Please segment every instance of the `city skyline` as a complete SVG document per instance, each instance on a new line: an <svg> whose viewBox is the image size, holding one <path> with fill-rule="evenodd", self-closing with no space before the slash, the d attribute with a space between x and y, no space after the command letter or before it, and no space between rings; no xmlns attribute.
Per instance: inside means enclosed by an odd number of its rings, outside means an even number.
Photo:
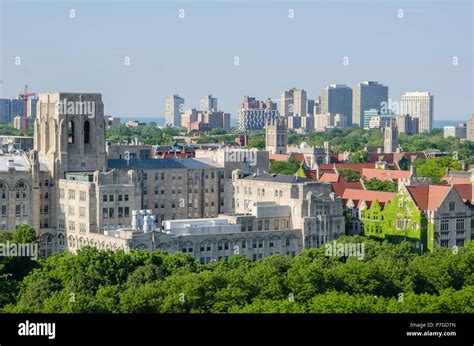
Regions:
<svg viewBox="0 0 474 346"><path fill-rule="evenodd" d="M236 118L239 101L246 95L277 100L283 91L293 87L305 89L309 100L320 96L321 89L331 84L345 84L351 88L365 80L373 80L389 87L389 99L399 102L404 92L427 91L436 96L435 120L454 119L467 120L472 112L472 33L471 28L472 4L467 1L457 1L434 6L424 2L413 3L399 2L379 4L372 0L353 5L346 1L331 3L279 2L270 7L263 1L238 3L228 12L227 2L196 3L187 1L182 4L146 2L134 4L122 2L110 8L106 2L60 5L43 2L38 3L3 1L1 5L3 56L0 79L0 98L14 98L26 83L35 92L67 90L82 92L101 92L107 105L106 114L147 118L164 117L166 97L177 93L186 100L185 108L197 107L201 97L211 94L219 100L219 108ZM244 16L250 21L262 18L273 26L241 26ZM351 16L340 22L337 15L351 6ZM318 18L319 26L332 29L314 32L313 19ZM295 48L304 48L302 54L294 54ZM68 44L70 36L75 38L75 44ZM43 41L34 37L55 37ZM211 32L209 44L202 44L204 38L208 39ZM212 30L213 26L220 26L219 33ZM18 56L21 61L20 65L14 65ZM440 21L448 25L439 26Z"/></svg>

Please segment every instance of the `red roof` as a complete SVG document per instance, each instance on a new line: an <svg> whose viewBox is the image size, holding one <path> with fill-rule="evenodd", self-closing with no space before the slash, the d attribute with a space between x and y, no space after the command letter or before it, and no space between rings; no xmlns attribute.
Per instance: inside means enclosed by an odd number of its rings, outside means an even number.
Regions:
<svg viewBox="0 0 474 346"><path fill-rule="evenodd" d="M455 190L456 190L464 202L472 203L474 198L473 184L455 184L457 185L453 185Z"/></svg>
<svg viewBox="0 0 474 346"><path fill-rule="evenodd" d="M362 176L368 180L375 178L379 180L385 181L386 180L393 180L404 179L409 178L411 174L409 171L393 170L376 169L368 168L363 168L362 171Z"/></svg>
<svg viewBox="0 0 474 346"><path fill-rule="evenodd" d="M469 178L464 178L448 176L446 176L441 179L445 181L449 184L457 185L458 184L469 184L471 183Z"/></svg>
<svg viewBox="0 0 474 346"><path fill-rule="evenodd" d="M339 181L339 174L335 173L323 173L320 178L319 180L324 182L335 183Z"/></svg>
<svg viewBox="0 0 474 346"><path fill-rule="evenodd" d="M356 182L346 182L342 176L339 176L339 180L336 182L331 183L332 187L332 189L334 192L338 197L342 197L345 190L349 188L352 189L356 189L363 190L363 187L361 182L360 181Z"/></svg>
<svg viewBox="0 0 474 346"><path fill-rule="evenodd" d="M373 204L376 200L383 207L386 203L395 198L396 194L397 193L389 192L371 191L358 189L346 188L342 196L342 200L344 204L349 200L352 200L356 204L356 208L360 206L361 202L365 201L368 207L372 207Z"/></svg>
<svg viewBox="0 0 474 346"><path fill-rule="evenodd" d="M270 154L269 156L269 160L272 161L284 161L284 162L288 161L289 157L289 155L287 154Z"/></svg>
<svg viewBox="0 0 474 346"><path fill-rule="evenodd" d="M291 153L290 156L291 157L300 162L305 161L305 159L304 154L300 153Z"/></svg>
<svg viewBox="0 0 474 346"><path fill-rule="evenodd" d="M319 164L319 167L322 172L334 172L334 168L338 169L341 168L346 168L354 170L359 172L362 173L362 169L367 168L375 168L375 163L371 162L373 163L345 163L323 164Z"/></svg>
<svg viewBox="0 0 474 346"><path fill-rule="evenodd" d="M443 185L421 185L417 186L408 186L406 187L408 191L413 199L415 203L421 210L428 211L433 211L439 208L442 203L451 189L451 186Z"/></svg>

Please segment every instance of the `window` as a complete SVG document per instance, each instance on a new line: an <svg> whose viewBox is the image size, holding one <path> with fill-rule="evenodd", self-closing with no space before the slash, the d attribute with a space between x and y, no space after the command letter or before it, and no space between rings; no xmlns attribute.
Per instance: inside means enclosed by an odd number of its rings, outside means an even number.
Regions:
<svg viewBox="0 0 474 346"><path fill-rule="evenodd" d="M159 178L159 173L155 173L154 176L154 180L158 180Z"/></svg>
<svg viewBox="0 0 474 346"><path fill-rule="evenodd" d="M112 218L113 218L114 214L114 208L109 208L109 217Z"/></svg>
<svg viewBox="0 0 474 346"><path fill-rule="evenodd" d="M75 222L73 221L69 221L69 230L74 231L75 231Z"/></svg>
<svg viewBox="0 0 474 346"><path fill-rule="evenodd" d="M114 201L114 195L110 195L109 197L109 201L112 202Z"/></svg>
<svg viewBox="0 0 474 346"><path fill-rule="evenodd" d="M292 238L288 237L286 239L286 245L287 247L291 246L291 239Z"/></svg>
<svg viewBox="0 0 474 346"><path fill-rule="evenodd" d="M104 220L106 218L108 218L108 208L103 208L103 212L102 212Z"/></svg>
<svg viewBox="0 0 474 346"><path fill-rule="evenodd" d="M15 208L15 215L18 216L21 214L21 207L20 205L16 205Z"/></svg>
<svg viewBox="0 0 474 346"><path fill-rule="evenodd" d="M1 214L2 216L6 216L6 212L7 210L5 205L4 204L1 208Z"/></svg>
<svg viewBox="0 0 474 346"><path fill-rule="evenodd" d="M84 123L84 144L86 144L90 143L90 125L89 121L86 120Z"/></svg>
<svg viewBox="0 0 474 346"><path fill-rule="evenodd" d="M85 218L86 212L86 208L84 207L79 207L79 217L81 218Z"/></svg>
<svg viewBox="0 0 474 346"><path fill-rule="evenodd" d="M124 217L129 217L129 207L125 207L124 210Z"/></svg>
<svg viewBox="0 0 474 346"><path fill-rule="evenodd" d="M108 196L104 194L103 197L103 202L107 202L108 200Z"/></svg>
<svg viewBox="0 0 474 346"><path fill-rule="evenodd" d="M279 228L279 220L274 220L274 226L275 230L278 230Z"/></svg>
<svg viewBox="0 0 474 346"><path fill-rule="evenodd" d="M450 202L449 205L449 211L454 211L455 209L455 204L456 206L455 202Z"/></svg>
<svg viewBox="0 0 474 346"><path fill-rule="evenodd" d="M82 202L86 201L86 192L84 191L80 191L80 201L84 201Z"/></svg>
<svg viewBox="0 0 474 346"><path fill-rule="evenodd" d="M258 231L261 231L262 229L262 220L259 220L258 223Z"/></svg>
<svg viewBox="0 0 474 346"><path fill-rule="evenodd" d="M465 228L465 220L463 219L456 219L456 230L464 230Z"/></svg>
<svg viewBox="0 0 474 346"><path fill-rule="evenodd" d="M440 230L443 231L448 231L449 229L449 220L445 219L442 219L440 223Z"/></svg>
<svg viewBox="0 0 474 346"><path fill-rule="evenodd" d="M80 223L80 227L79 232L82 233L86 233L86 225L84 223Z"/></svg>
<svg viewBox="0 0 474 346"><path fill-rule="evenodd" d="M269 220L265 220L265 225L264 223L265 227L265 230L269 230Z"/></svg>
<svg viewBox="0 0 474 346"><path fill-rule="evenodd" d="M129 201L129 196L130 195L126 194L124 196L124 201Z"/></svg>
<svg viewBox="0 0 474 346"><path fill-rule="evenodd" d="M147 173L143 173L143 180L146 181L147 181Z"/></svg>
<svg viewBox="0 0 474 346"><path fill-rule="evenodd" d="M68 124L68 129L67 133L68 137L67 140L68 144L74 144L74 134L75 130L74 127L74 123L71 119Z"/></svg>
<svg viewBox="0 0 474 346"><path fill-rule="evenodd" d="M241 242L241 248L244 249L246 248L246 242L247 241L243 240Z"/></svg>
<svg viewBox="0 0 474 346"><path fill-rule="evenodd" d="M246 223L247 222L243 221L241 223L241 232L245 232L246 228Z"/></svg>
<svg viewBox="0 0 474 346"><path fill-rule="evenodd" d="M123 195L121 194L118 195L118 200L119 202L123 201Z"/></svg>

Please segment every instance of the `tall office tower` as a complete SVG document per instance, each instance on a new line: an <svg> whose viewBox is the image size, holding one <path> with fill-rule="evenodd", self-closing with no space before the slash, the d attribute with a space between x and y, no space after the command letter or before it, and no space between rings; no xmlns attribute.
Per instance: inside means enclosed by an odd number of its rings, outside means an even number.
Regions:
<svg viewBox="0 0 474 346"><path fill-rule="evenodd" d="M277 105L270 100L272 99L268 99L264 102L256 99L254 97L244 96L243 102L241 102L238 117L238 128L245 131L250 130L263 130L265 127L267 119L274 119L280 115L277 109Z"/></svg>
<svg viewBox="0 0 474 346"><path fill-rule="evenodd" d="M358 84L353 88L352 110L352 124L362 127L364 121L363 117L364 115L364 111L372 109L380 109L384 106L383 102L388 103L388 87L378 83L374 81L365 81Z"/></svg>
<svg viewBox="0 0 474 346"><path fill-rule="evenodd" d="M38 99L36 98L32 98L34 99L28 99L28 104L27 117L34 119L36 118L37 106Z"/></svg>
<svg viewBox="0 0 474 346"><path fill-rule="evenodd" d="M396 119L398 131L399 135L400 133L411 134L417 134L418 132L418 119L417 117L413 117L407 114L402 114L400 115L396 115Z"/></svg>
<svg viewBox="0 0 474 346"><path fill-rule="evenodd" d="M181 124L181 116L184 104L184 98L179 97L179 95L173 95L166 98L165 119L165 125L171 127L179 127Z"/></svg>
<svg viewBox="0 0 474 346"><path fill-rule="evenodd" d="M307 94L305 90L303 89L295 89L293 94L294 104L293 116L306 117L307 115Z"/></svg>
<svg viewBox="0 0 474 346"><path fill-rule="evenodd" d="M17 116L23 116L24 114L24 109L23 100L21 99L12 99L11 102L11 116L10 114L11 119L12 119Z"/></svg>
<svg viewBox="0 0 474 346"><path fill-rule="evenodd" d="M331 84L321 90L321 113L341 114L347 117L350 126L352 118L352 104L353 100L352 89L346 85L340 84Z"/></svg>
<svg viewBox="0 0 474 346"><path fill-rule="evenodd" d="M434 96L427 92L420 92L408 92L402 95L402 114L408 114L419 118L419 133L432 131L434 116L433 117L434 106Z"/></svg>
<svg viewBox="0 0 474 346"><path fill-rule="evenodd" d="M307 92L303 89L299 89L293 88L288 91L282 92L280 99L280 109L281 115L286 117L291 116L296 116L298 117L307 116Z"/></svg>
<svg viewBox="0 0 474 346"><path fill-rule="evenodd" d="M312 116L314 115L315 101L316 100L308 99L307 102L307 112L308 116Z"/></svg>
<svg viewBox="0 0 474 346"><path fill-rule="evenodd" d="M321 114L321 96L320 96L315 100L313 113L314 115Z"/></svg>
<svg viewBox="0 0 474 346"><path fill-rule="evenodd" d="M280 99L280 112L281 116L287 117L293 115L293 103L294 105L293 96L293 92L294 88L289 91L285 91L281 94Z"/></svg>
<svg viewBox="0 0 474 346"><path fill-rule="evenodd" d="M267 120L266 125L266 150L271 154L285 154L287 150L288 140L288 136L287 119L283 117L279 117L279 118Z"/></svg>
<svg viewBox="0 0 474 346"><path fill-rule="evenodd" d="M384 129L384 153L391 153L396 152L396 151L398 147L398 132L396 124L396 121L392 121L388 123Z"/></svg>
<svg viewBox="0 0 474 346"><path fill-rule="evenodd" d="M472 116L467 122L467 126L466 139L470 141L474 141L474 112Z"/></svg>
<svg viewBox="0 0 474 346"><path fill-rule="evenodd" d="M11 100L9 99L0 99L0 122L5 123L9 123L12 121L11 116Z"/></svg>
<svg viewBox="0 0 474 346"><path fill-rule="evenodd" d="M212 94L211 94L201 98L200 103L200 110L207 111L217 111L218 109L218 103L217 98L212 97Z"/></svg>

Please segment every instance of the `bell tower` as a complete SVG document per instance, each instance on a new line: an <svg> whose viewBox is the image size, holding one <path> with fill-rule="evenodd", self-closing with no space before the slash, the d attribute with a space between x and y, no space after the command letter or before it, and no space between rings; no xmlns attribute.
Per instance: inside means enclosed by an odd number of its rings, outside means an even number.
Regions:
<svg viewBox="0 0 474 346"><path fill-rule="evenodd" d="M68 171L87 171L104 170L106 166L105 132L104 109L101 94L95 93L40 93L38 99L35 125L34 145L42 161L46 163L54 178L59 179L64 178L64 173Z"/></svg>

